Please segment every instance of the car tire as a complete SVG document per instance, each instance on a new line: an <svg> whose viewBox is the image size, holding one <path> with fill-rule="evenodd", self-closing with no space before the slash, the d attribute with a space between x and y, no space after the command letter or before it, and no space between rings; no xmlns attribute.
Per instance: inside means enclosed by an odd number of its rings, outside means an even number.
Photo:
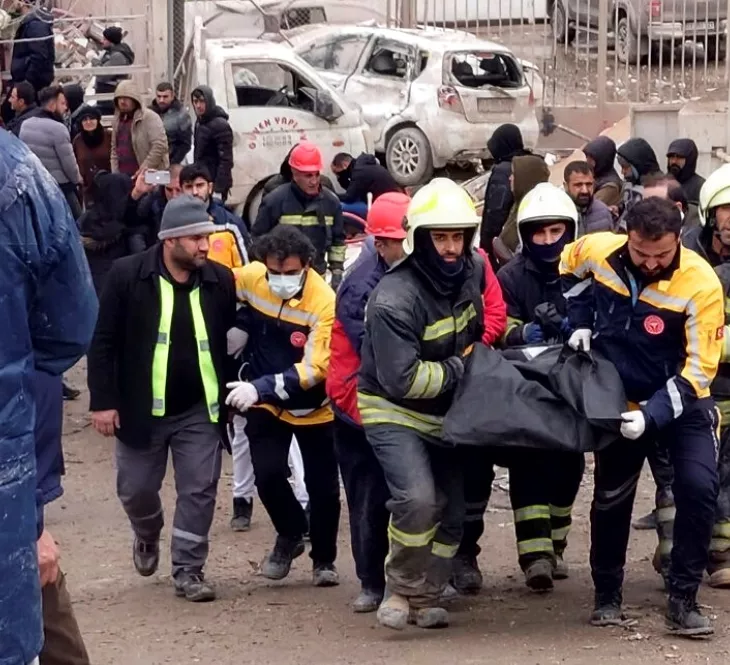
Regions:
<svg viewBox="0 0 730 665"><path fill-rule="evenodd" d="M618 61L622 64L637 65L638 63L639 50L637 41L637 37L631 25L629 18L625 15L621 15L616 25L615 36L615 48Z"/></svg>
<svg viewBox="0 0 730 665"><path fill-rule="evenodd" d="M566 12L562 0L554 0L551 7L550 20L551 30L558 44L573 43L575 36L575 29L568 24L566 29Z"/></svg>
<svg viewBox="0 0 730 665"><path fill-rule="evenodd" d="M250 230L254 225L264 194L264 186L268 179L266 179L255 186L249 195L243 211L242 217Z"/></svg>
<svg viewBox="0 0 730 665"><path fill-rule="evenodd" d="M415 127L404 127L394 132L390 138L386 147L386 166L398 185L402 187L410 187L425 183L432 178L434 167L430 143L422 131Z"/></svg>

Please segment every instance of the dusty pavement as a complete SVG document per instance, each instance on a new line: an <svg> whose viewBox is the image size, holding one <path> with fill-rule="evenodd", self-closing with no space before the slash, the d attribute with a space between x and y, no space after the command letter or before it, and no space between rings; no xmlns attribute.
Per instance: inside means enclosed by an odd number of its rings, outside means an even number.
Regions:
<svg viewBox="0 0 730 665"><path fill-rule="evenodd" d="M375 615L353 615L347 607L358 589L349 551L346 515L341 522L339 567L343 583L335 589L311 588L309 558L299 558L288 580L274 584L256 575L257 565L272 542L272 528L259 504L255 509L253 530L246 534L230 533L230 458L226 462L213 529L209 577L218 585L219 601L205 605L191 605L173 596L169 576L169 556L164 553L160 574L146 580L136 575L131 562L131 533L115 495L112 443L95 434L88 425L86 392L79 401L67 405L65 444L66 463L65 496L49 508L46 525L61 544L63 564L92 660L97 665L219 664L294 665L329 664L466 665L582 665L593 662L652 665L660 663L730 663L730 593L702 588L701 601L717 619L718 635L710 642L689 642L665 637L660 614L665 600L649 560L656 539L652 532L632 532L626 588L626 602L639 621L634 629L595 629L586 624L592 594L587 563L589 480L581 490L567 557L573 574L549 596L536 596L525 590L517 567L512 523L504 493L497 492L490 512L480 560L487 577L481 596L457 601L452 609L452 628L430 633L413 628L397 634L375 626ZM645 478L636 510L649 508L652 494L650 480ZM80 367L66 376L75 387L86 383ZM165 507L172 507L172 481L165 484ZM163 549L169 543L163 533Z"/></svg>

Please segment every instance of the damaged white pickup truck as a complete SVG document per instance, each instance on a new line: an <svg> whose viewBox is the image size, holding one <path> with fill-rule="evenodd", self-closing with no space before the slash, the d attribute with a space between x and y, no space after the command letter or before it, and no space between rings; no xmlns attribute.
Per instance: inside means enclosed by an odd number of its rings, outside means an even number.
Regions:
<svg viewBox="0 0 730 665"><path fill-rule="evenodd" d="M430 29L401 30L370 26L314 26L289 40L295 51L350 101L360 106L371 129L376 152L384 153L388 169L401 186L413 186L429 181L434 169L452 162L489 158L486 141L500 124L511 122L520 127L527 146L534 147L538 137L539 127L535 109L537 95L541 95L542 84L536 71L526 69L508 48L461 31Z"/></svg>

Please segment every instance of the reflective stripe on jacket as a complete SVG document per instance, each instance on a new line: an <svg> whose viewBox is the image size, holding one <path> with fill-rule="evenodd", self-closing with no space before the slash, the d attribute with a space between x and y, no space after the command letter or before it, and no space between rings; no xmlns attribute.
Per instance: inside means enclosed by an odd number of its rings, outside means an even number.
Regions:
<svg viewBox="0 0 730 665"><path fill-rule="evenodd" d="M268 284L266 266L260 262L254 262L245 267L234 269L238 301L244 305L238 312L238 326L250 333L240 377L252 382L258 391L262 409L266 409L285 422L304 425L331 422L333 415L325 391L325 381L329 366L331 333L334 321L335 294L322 277L313 270L307 271L302 292L296 297L285 302L271 291Z"/></svg>
<svg viewBox="0 0 730 665"><path fill-rule="evenodd" d="M627 236L598 232L566 247L562 255L560 268L570 321L573 328L589 328L594 330L594 346L614 363L624 383L628 400L635 402L649 401L642 409L660 429L681 415L693 401L710 395L710 385L716 373L722 350L724 331L724 298L720 282L709 264L693 252L681 246L673 264L657 280L639 285L625 266L629 261L626 248Z"/></svg>

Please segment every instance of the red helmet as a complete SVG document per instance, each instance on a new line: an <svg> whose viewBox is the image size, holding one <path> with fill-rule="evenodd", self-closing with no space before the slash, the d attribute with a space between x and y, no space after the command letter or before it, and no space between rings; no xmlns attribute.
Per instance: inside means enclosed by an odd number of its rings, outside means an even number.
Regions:
<svg viewBox="0 0 730 665"><path fill-rule="evenodd" d="M406 231L403 224L411 199L405 194L398 192L388 192L377 198L372 205L367 215L367 233L373 236L401 240L406 239Z"/></svg>
<svg viewBox="0 0 730 665"><path fill-rule="evenodd" d="M302 172L310 173L323 171L323 162L321 154L316 145L307 141L302 141L291 151L288 162L292 168Z"/></svg>

